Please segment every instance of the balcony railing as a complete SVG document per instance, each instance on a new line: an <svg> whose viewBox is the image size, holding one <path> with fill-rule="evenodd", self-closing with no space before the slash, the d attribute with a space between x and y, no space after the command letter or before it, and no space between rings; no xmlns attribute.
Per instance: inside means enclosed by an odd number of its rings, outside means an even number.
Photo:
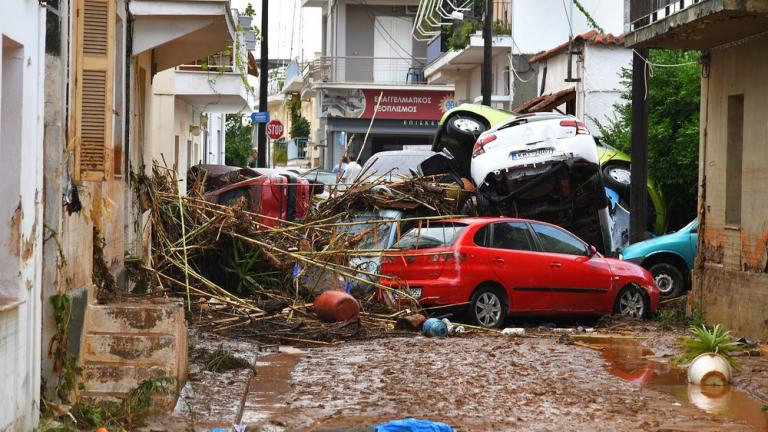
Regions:
<svg viewBox="0 0 768 432"><path fill-rule="evenodd" d="M694 5L709 0L631 0L630 5L630 18L631 32L654 23Z"/></svg>
<svg viewBox="0 0 768 432"><path fill-rule="evenodd" d="M320 57L312 62L307 71L310 77L316 81L327 82L374 83L399 85L422 84L426 83L424 76L424 69L426 62L426 58L401 58L379 57L349 56L347 57Z"/></svg>

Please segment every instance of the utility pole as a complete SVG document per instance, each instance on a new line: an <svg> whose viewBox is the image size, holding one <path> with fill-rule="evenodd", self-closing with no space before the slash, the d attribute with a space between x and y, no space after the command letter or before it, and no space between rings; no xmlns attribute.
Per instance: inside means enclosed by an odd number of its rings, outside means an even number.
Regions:
<svg viewBox="0 0 768 432"><path fill-rule="evenodd" d="M632 121L631 136L632 144L631 148L630 207L630 243L646 240L647 224L647 206L648 156L648 122L647 79L648 67L645 60L649 55L648 49L637 49L633 55L632 84Z"/></svg>
<svg viewBox="0 0 768 432"><path fill-rule="evenodd" d="M268 112L267 96L268 72L268 0L262 0L261 21L261 50L259 80L259 112ZM266 128L266 123L257 123L257 138L258 160L257 166L261 168L267 167L267 151Z"/></svg>
<svg viewBox="0 0 768 432"><path fill-rule="evenodd" d="M493 0L486 0L486 6L484 28L484 38L482 88L482 105L491 106L492 71L492 44L493 4Z"/></svg>

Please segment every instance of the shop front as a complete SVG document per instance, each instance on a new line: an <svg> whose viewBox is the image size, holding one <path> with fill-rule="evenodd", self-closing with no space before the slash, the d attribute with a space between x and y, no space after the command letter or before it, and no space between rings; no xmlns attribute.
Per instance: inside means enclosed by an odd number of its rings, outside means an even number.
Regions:
<svg viewBox="0 0 768 432"><path fill-rule="evenodd" d="M358 156L362 165L373 154L383 151L411 149L430 149L433 136L437 128L440 117L454 106L453 92L440 88L433 90L342 89L331 88L320 90L319 116L323 124L327 143L323 163L325 169L330 169L335 166L344 154Z"/></svg>

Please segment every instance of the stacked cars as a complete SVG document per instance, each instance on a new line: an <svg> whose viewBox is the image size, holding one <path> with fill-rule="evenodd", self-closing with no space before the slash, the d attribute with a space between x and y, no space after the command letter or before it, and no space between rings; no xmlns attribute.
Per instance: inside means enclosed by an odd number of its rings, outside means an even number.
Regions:
<svg viewBox="0 0 768 432"><path fill-rule="evenodd" d="M460 175L467 177L477 163L472 156L478 139L483 133L507 125L519 126L515 119L527 119L524 124L537 116L554 116L558 114L544 113L519 115L474 104L463 104L444 114L433 143L433 150L438 151L447 150L454 156ZM629 156L591 136L585 142L592 141L596 149L599 170L605 186L616 199L609 207L611 213L624 209L628 209L629 177ZM649 206L649 231L656 234L662 234L666 227L666 214L664 200L653 181L649 180L648 186ZM627 236L615 233L620 230L626 230L625 218L613 218L607 226L604 213L601 217L601 229L609 229L612 233L614 250L625 244ZM528 127L517 136L522 141L509 144L514 147L533 145L539 140L532 136L543 132L538 127ZM534 157L546 163L557 162L554 151L550 161L545 153L538 154L522 153L523 159ZM574 125L573 129L576 135L589 135L582 123L581 127ZM589 233L582 233L580 227L569 224L565 225L582 235L593 238ZM526 216L540 218L549 216L531 213ZM555 219L551 220L555 223L563 223ZM524 134L531 133L531 139ZM511 165L518 165L517 161Z"/></svg>

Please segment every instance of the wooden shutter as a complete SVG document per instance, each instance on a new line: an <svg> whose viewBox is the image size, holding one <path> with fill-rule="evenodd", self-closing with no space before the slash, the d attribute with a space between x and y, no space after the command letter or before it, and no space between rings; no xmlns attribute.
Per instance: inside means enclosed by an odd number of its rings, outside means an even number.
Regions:
<svg viewBox="0 0 768 432"><path fill-rule="evenodd" d="M113 87L115 12L114 0L75 0L75 29L73 93L73 119L71 147L75 153L74 174L75 178L80 180L99 181L106 178L109 167L108 161L111 150L113 114Z"/></svg>

